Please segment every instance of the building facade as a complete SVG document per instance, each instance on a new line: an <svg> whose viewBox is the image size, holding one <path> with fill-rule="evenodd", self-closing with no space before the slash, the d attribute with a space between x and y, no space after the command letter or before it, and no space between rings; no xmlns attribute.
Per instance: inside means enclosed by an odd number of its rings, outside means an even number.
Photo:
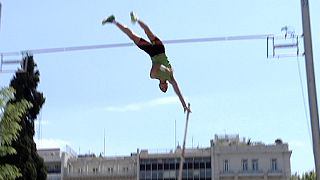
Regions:
<svg viewBox="0 0 320 180"><path fill-rule="evenodd" d="M210 142L210 146L205 148L188 148L185 152L185 160L183 166L182 179L187 180L285 180L289 180L291 175L290 160L291 152L288 148L288 144L284 143L278 139L274 144L268 145L261 143L252 143L243 139L241 141L238 135L233 136L227 135L221 136L217 136ZM94 155L85 155L79 156L63 152L61 154L60 149L51 149L39 150L39 155L43 157L48 170L48 180L76 180L74 179L92 180L112 179L119 180L175 180L178 178L180 162L181 148L178 147L176 150L162 153L157 152L153 153L146 150L139 150L129 156L115 157L97 157Z"/></svg>
<svg viewBox="0 0 320 180"><path fill-rule="evenodd" d="M291 151L288 150L288 144L281 143L281 140L276 141L275 144L267 145L262 144L264 143L251 143L244 140L241 142L238 136L227 136L223 137L215 136L215 141L211 141L211 145L212 151L211 153L213 161L213 175L214 173L213 179L218 180L260 180L289 180L291 175L290 159L291 155Z"/></svg>
<svg viewBox="0 0 320 180"><path fill-rule="evenodd" d="M70 147L66 146L66 150L63 152L58 148L45 149L41 149L37 151L38 153L44 160L45 165L47 169L47 180L62 180L65 171L65 167L67 167L67 163L72 157L76 157L77 156L76 154Z"/></svg>
<svg viewBox="0 0 320 180"><path fill-rule="evenodd" d="M92 157L85 156L83 157L74 157L69 159L68 161L66 170L64 174L64 179L67 180L88 179L93 180L117 180L115 179L122 180L136 180L137 173L136 168L137 170L137 159L135 156L121 157L98 157L90 156Z"/></svg>
<svg viewBox="0 0 320 180"><path fill-rule="evenodd" d="M163 153L150 153L146 150L141 151L139 154L139 171L137 179L140 180L174 180L178 178L179 172L181 149L177 148L175 152ZM198 148L196 149L187 149L185 152L185 159L183 164L182 179L191 179L212 180L212 167L211 148Z"/></svg>

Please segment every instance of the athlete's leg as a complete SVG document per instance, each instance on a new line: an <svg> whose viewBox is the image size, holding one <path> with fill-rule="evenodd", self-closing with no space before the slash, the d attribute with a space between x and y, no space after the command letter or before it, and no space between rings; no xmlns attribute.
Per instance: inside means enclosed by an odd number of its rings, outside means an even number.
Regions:
<svg viewBox="0 0 320 180"><path fill-rule="evenodd" d="M119 22L116 21L114 22L117 27L122 31L136 44L138 44L140 40L140 37L137 35L126 26L122 24Z"/></svg>
<svg viewBox="0 0 320 180"><path fill-rule="evenodd" d="M127 27L116 21L115 22L114 22L119 29L120 29L126 34L127 34L129 38L133 40L136 45L142 50L144 51L151 56L153 56L153 47L151 43L142 38L138 36Z"/></svg>
<svg viewBox="0 0 320 180"><path fill-rule="evenodd" d="M126 26L115 20L115 17L112 15L107 18L106 18L102 21L102 25L107 24L105 23L110 23L114 24L130 38L138 47L150 55L150 56L153 55L153 47L151 43L145 40L137 35Z"/></svg>
<svg viewBox="0 0 320 180"><path fill-rule="evenodd" d="M156 37L156 35L154 35L150 29L142 20L138 19L137 21L141 28L143 29L147 36L150 41L154 41Z"/></svg>
<svg viewBox="0 0 320 180"><path fill-rule="evenodd" d="M136 21L139 23L139 24L143 29L147 35L153 46L152 56L155 55L163 53L165 53L165 48L162 42L157 36L152 33L150 29L143 21L139 20Z"/></svg>
<svg viewBox="0 0 320 180"><path fill-rule="evenodd" d="M132 40L133 40L135 44L138 44L140 40L140 37L138 36L133 32L126 26L117 21L116 20L114 15L110 15L110 16L104 19L103 18L102 25L108 24L106 23L114 24L122 31Z"/></svg>
<svg viewBox="0 0 320 180"><path fill-rule="evenodd" d="M142 29L143 29L145 33L148 37L148 38L151 42L155 40L156 36L154 35L150 29L143 21L138 18L134 12L131 12L130 15L132 23L134 23L138 22L138 23Z"/></svg>
<svg viewBox="0 0 320 180"><path fill-rule="evenodd" d="M153 45L157 45L162 46L159 48L163 49L163 50L160 51L164 51L164 49L163 43L162 42L150 29L146 23L145 23L136 16L134 12L131 12L130 14L132 23L134 23L138 22L138 23L140 26L144 31L148 38L152 43Z"/></svg>

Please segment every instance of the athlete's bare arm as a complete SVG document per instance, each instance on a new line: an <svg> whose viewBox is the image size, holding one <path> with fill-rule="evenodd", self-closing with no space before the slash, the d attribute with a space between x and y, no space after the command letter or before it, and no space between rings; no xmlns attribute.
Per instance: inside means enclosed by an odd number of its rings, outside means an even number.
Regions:
<svg viewBox="0 0 320 180"><path fill-rule="evenodd" d="M184 112L190 112L192 111L188 108L184 99L179 88L178 84L173 76L172 77L171 81L170 79L169 81L178 97L179 97L179 99L184 109Z"/></svg>

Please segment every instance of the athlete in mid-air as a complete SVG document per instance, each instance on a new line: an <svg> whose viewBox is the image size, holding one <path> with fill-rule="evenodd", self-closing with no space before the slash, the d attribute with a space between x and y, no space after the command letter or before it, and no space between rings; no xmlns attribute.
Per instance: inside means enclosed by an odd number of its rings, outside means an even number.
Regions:
<svg viewBox="0 0 320 180"><path fill-rule="evenodd" d="M151 57L152 63L152 67L150 71L150 78L159 80L159 87L164 94L168 88L168 82L171 84L181 103L185 112L191 112L190 108L188 108L179 88L178 84L174 78L172 69L167 57L165 53L165 48L163 44L159 38L151 32L150 28L142 21L132 12L130 13L132 24L138 23L144 31L151 42L149 42L142 38L137 35L133 32L126 26L117 21L116 20L114 15L109 16L102 21L102 25L107 23L114 24L122 31L141 49L147 53Z"/></svg>

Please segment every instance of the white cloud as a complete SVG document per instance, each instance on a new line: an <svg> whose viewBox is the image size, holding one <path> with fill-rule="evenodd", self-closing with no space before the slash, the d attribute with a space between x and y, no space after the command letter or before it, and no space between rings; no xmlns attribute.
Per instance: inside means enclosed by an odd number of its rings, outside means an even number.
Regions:
<svg viewBox="0 0 320 180"><path fill-rule="evenodd" d="M60 148L62 149L66 147L66 145L67 145L71 144L67 141L60 139L43 139L37 140L39 139L34 139L37 146L37 149L54 148Z"/></svg>
<svg viewBox="0 0 320 180"><path fill-rule="evenodd" d="M121 112L134 111L138 111L148 107L153 107L165 105L174 104L180 101L178 99L176 96L172 96L172 97L159 98L152 100L144 102L141 102L133 103L121 106L111 106L104 108L108 111L113 112Z"/></svg>

